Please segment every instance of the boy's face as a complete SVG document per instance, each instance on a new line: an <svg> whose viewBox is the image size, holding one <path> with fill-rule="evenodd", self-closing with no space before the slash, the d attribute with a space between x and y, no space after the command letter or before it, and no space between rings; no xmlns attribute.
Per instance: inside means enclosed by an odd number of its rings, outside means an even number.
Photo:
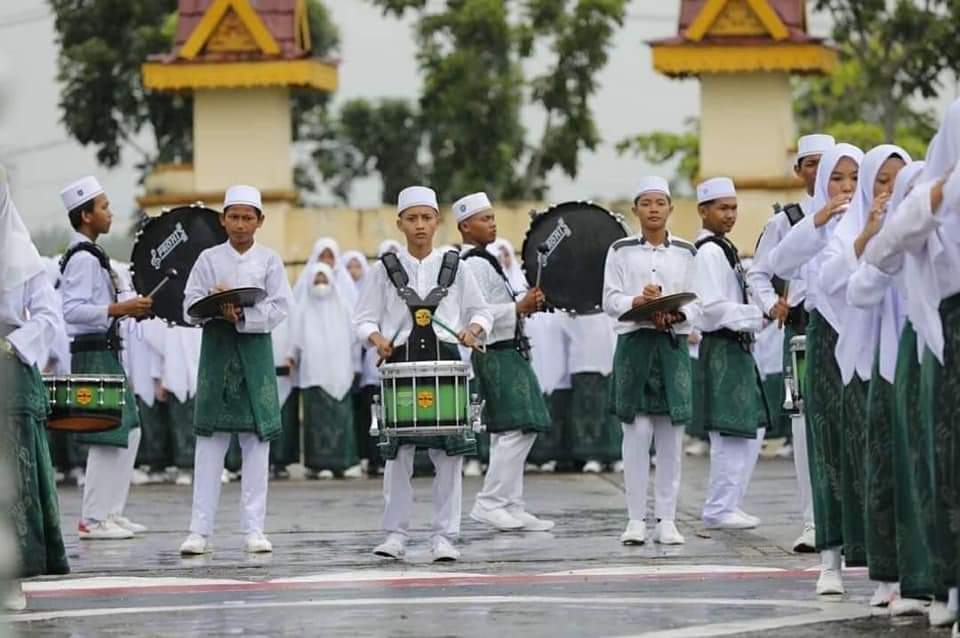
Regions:
<svg viewBox="0 0 960 638"><path fill-rule="evenodd" d="M669 198L663 193L652 191L640 195L636 200L632 209L637 216L643 229L649 231L659 231L665 228L668 220L673 210L673 206Z"/></svg>
<svg viewBox="0 0 960 638"><path fill-rule="evenodd" d="M470 239L479 245L485 246L495 241L497 237L497 229L494 210L489 210L480 212L472 216L460 223L460 228L467 233Z"/></svg>
<svg viewBox="0 0 960 638"><path fill-rule="evenodd" d="M798 160L795 170L796 175L803 181L806 191L809 195L813 195L816 178L821 156L819 154L804 157Z"/></svg>
<svg viewBox="0 0 960 638"><path fill-rule="evenodd" d="M220 216L221 221L232 244L245 245L252 243L256 231L262 226L263 216L256 208L246 205L237 204L228 207Z"/></svg>
<svg viewBox="0 0 960 638"><path fill-rule="evenodd" d="M704 228L717 234L727 234L732 230L737 220L738 206L736 197L723 197L703 204L698 207L698 211L702 220Z"/></svg>
<svg viewBox="0 0 960 638"><path fill-rule="evenodd" d="M100 194L95 198L94 203L93 210L82 214L83 221L98 235L109 233L112 223L113 216L110 207L109 200L105 194Z"/></svg>
<svg viewBox="0 0 960 638"><path fill-rule="evenodd" d="M439 224L439 213L429 206L414 206L404 210L398 217L397 227L404 235L409 245L431 245Z"/></svg>

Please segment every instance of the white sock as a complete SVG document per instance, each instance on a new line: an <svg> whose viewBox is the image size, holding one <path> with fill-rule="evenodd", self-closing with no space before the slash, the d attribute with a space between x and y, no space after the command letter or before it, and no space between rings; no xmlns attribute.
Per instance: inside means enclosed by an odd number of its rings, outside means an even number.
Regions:
<svg viewBox="0 0 960 638"><path fill-rule="evenodd" d="M821 560L821 570L826 570L830 569L840 571L842 558L840 549L828 549L820 552Z"/></svg>

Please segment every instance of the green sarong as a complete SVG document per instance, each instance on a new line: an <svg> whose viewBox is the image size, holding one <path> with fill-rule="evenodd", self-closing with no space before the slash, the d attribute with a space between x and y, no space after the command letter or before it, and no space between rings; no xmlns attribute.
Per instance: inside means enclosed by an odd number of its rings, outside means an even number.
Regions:
<svg viewBox="0 0 960 638"><path fill-rule="evenodd" d="M726 436L756 439L757 429L766 419L755 363L751 354L743 349L739 343L731 339L704 333L699 350L699 357L696 363L702 370L693 391L694 414L700 421L698 429L708 432L714 431Z"/></svg>
<svg viewBox="0 0 960 638"><path fill-rule="evenodd" d="M271 441L279 436L281 424L279 400L270 334L246 334L237 332L234 325L224 320L212 320L203 327L194 427L197 436L210 436L215 432L238 433L256 433L261 441Z"/></svg>
<svg viewBox="0 0 960 638"><path fill-rule="evenodd" d="M488 433L499 433L517 430L525 432L547 432L550 426L550 415L531 364L515 348L508 348L472 353L472 363L480 396L485 402L483 419Z"/></svg>
<svg viewBox="0 0 960 638"><path fill-rule="evenodd" d="M780 373L771 373L762 378L763 396L767 410L761 412L761 417L766 426L765 439L771 439L791 436L791 419L790 414L784 411L785 389L784 375Z"/></svg>
<svg viewBox="0 0 960 638"><path fill-rule="evenodd" d="M851 382L842 388L843 417L841 427L842 457L841 474L842 482L841 501L843 516L843 532L845 564L851 567L867 566L865 521L866 445L867 393L869 384L855 374Z"/></svg>
<svg viewBox="0 0 960 638"><path fill-rule="evenodd" d="M960 295L955 295L942 301L939 308L944 338L943 364L941 365L928 349L924 354L921 373L921 391L920 395L921 413L932 435L934 466L934 541L931 554L936 593L941 593L944 588L957 586L960 580L957 543L960 538L960 431L960 329Z"/></svg>
<svg viewBox="0 0 960 638"><path fill-rule="evenodd" d="M189 469L194 467L195 449L196 441L193 422L195 411L195 397L190 397L184 402L179 401L174 395L170 394L167 403L167 412L171 437L172 459L173 464L180 469Z"/></svg>
<svg viewBox="0 0 960 638"><path fill-rule="evenodd" d="M99 445L126 448L128 444L128 437L131 429L140 427L140 420L135 397L130 388L129 382L125 382L125 403L122 410L122 418L120 427L102 433L79 434L75 437L79 443L90 445ZM71 363L71 370L73 374L126 375L114 351L103 351L80 352L72 354Z"/></svg>
<svg viewBox="0 0 960 638"><path fill-rule="evenodd" d="M592 460L602 463L611 463L621 459L622 431L620 424L610 408L611 377L595 373L579 373L571 376L570 421L570 443L571 455L574 460L583 462Z"/></svg>
<svg viewBox="0 0 960 638"><path fill-rule="evenodd" d="M539 434L528 456L528 461L534 464L541 465L550 461L556 461L559 465L572 462L572 455L570 449L570 407L571 391L567 389L555 389L553 393L545 397L551 419L551 426L547 432Z"/></svg>
<svg viewBox="0 0 960 638"><path fill-rule="evenodd" d="M698 398L703 390L704 378L703 369L699 363L699 359L691 357L691 390L692 400L691 419L684 430L688 436L700 439L706 441L709 437L704 429L705 418L703 414L704 407L701 400Z"/></svg>
<svg viewBox="0 0 960 638"><path fill-rule="evenodd" d="M148 405L140 397L136 396L137 405L141 423L141 438L135 463L138 466L148 466L155 471L162 470L172 463L169 426L166 402L155 400L152 406Z"/></svg>
<svg viewBox="0 0 960 638"><path fill-rule="evenodd" d="M76 468L85 468L88 446L77 441L75 436L68 432L47 429L47 437L53 463L55 468L66 475Z"/></svg>
<svg viewBox="0 0 960 638"><path fill-rule="evenodd" d="M313 471L328 470L338 473L357 464L359 460L353 427L353 407L349 393L339 400L334 399L322 387L310 387L302 390L304 423L304 465Z"/></svg>
<svg viewBox="0 0 960 638"><path fill-rule="evenodd" d="M270 443L270 462L272 466L284 468L300 461L301 450L300 443L300 388L292 388L283 405L281 412L281 432L279 437Z"/></svg>
<svg viewBox="0 0 960 638"><path fill-rule="evenodd" d="M931 562L931 544L935 506L933 471L933 446L931 433L925 420L921 418L920 401L920 365L917 354L917 335L909 322L904 328L900 338L894 387L896 416L894 423L893 444L893 470L895 486L896 537L897 547L898 571L902 596L919 598L935 594Z"/></svg>
<svg viewBox="0 0 960 638"><path fill-rule="evenodd" d="M613 412L623 424L631 424L640 414L659 415L669 415L673 424L678 425L689 423L692 418L692 368L686 336L672 337L664 332L642 329L618 336L614 358L610 400Z"/></svg>
<svg viewBox="0 0 960 638"><path fill-rule="evenodd" d="M242 470L242 451L237 434L232 434L230 440L224 462L224 469L233 473L240 473Z"/></svg>
<svg viewBox="0 0 960 638"><path fill-rule="evenodd" d="M867 400L865 478L865 493L866 551L870 579L879 582L895 582L899 581L896 530L896 504L895 493L898 488L893 466L894 430L896 417L893 386L879 374L879 357L876 356L870 383Z"/></svg>
<svg viewBox="0 0 960 638"><path fill-rule="evenodd" d="M27 366L14 356L0 355L0 423L2 434L0 441L0 467L12 474L3 477L12 479L12 506L9 512L10 521L17 538L19 561L18 577L25 578L42 575L68 574L69 568L60 525L60 512L53 468L46 436L46 427L48 403L47 394L40 375L35 366Z"/></svg>
<svg viewBox="0 0 960 638"><path fill-rule="evenodd" d="M380 393L380 386L366 385L358 388L352 393L354 410L354 428L358 449L358 455L362 458L368 459L371 470L382 465L376 439L368 434L371 423L371 408L374 396Z"/></svg>

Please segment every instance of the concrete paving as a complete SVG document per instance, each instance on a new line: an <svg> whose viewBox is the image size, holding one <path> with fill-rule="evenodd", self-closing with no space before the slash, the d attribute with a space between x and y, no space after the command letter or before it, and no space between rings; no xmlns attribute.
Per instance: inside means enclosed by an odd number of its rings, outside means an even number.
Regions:
<svg viewBox="0 0 960 638"><path fill-rule="evenodd" d="M134 487L129 501L128 516L151 527L151 533L132 541L79 542L74 531L79 510L79 490L65 487L60 497L73 575L27 582L28 611L7 618L16 632L35 636L168 635L478 636L655 636L908 636L931 635L924 622L892 623L887 616L875 617L866 603L872 588L861 569L847 574L848 596L836 601L818 600L814 594L817 557L793 554L789 546L800 530L792 461L764 460L758 466L745 509L763 520L757 531L706 532L699 521L708 467L706 459L686 459L677 524L687 539L687 545L624 547L618 540L626 521L621 475L531 474L527 481L527 508L558 523L551 533L496 533L464 517L461 562L434 565L428 552L429 478L418 479L413 534L403 563L374 558L370 551L383 538L378 528L382 501L379 480L272 482L266 532L276 547L273 555L245 555L238 529L239 484L224 486L213 554L184 560L177 552L189 519L191 489L166 485ZM481 480L464 480L464 512L468 512Z"/></svg>

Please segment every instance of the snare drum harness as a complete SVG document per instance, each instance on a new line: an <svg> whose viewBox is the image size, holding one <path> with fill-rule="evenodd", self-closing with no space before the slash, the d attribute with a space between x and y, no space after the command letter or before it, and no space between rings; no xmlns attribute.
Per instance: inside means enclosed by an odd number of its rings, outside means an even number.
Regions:
<svg viewBox="0 0 960 638"><path fill-rule="evenodd" d="M465 261L470 258L481 258L488 262L494 269L503 281L511 298L515 300L519 293L514 290L507 277L498 259L487 251L484 247L475 246L461 257ZM515 327L514 341L511 343L507 341L499 342L508 344L517 350L523 358L529 360L530 344L529 340L525 334L524 327L524 319L518 315ZM499 344L490 344L489 348L496 349Z"/></svg>
<svg viewBox="0 0 960 638"><path fill-rule="evenodd" d="M75 337L70 346L71 353L109 350L119 355L122 348L122 340L119 334L117 318L114 318L106 332L101 334L79 335ZM68 262L79 252L87 252L96 258L100 266L108 273L111 282L113 302L117 302L120 285L118 276L111 266L108 256L101 246L93 242L79 242L68 249L60 261L59 268L61 275L65 272ZM61 286L59 281L57 287Z"/></svg>
<svg viewBox="0 0 960 638"><path fill-rule="evenodd" d="M407 361L433 361L450 358L442 355L440 342L433 326L433 317L437 307L447 295L456 278L460 259L457 252L451 250L444 253L437 281L437 286L428 293L425 299L421 299L417 293L409 285L409 276L395 253L385 253L381 259L388 278L396 289L399 296L406 303L411 316L412 328L404 349L403 358ZM395 352L392 360L399 354Z"/></svg>

